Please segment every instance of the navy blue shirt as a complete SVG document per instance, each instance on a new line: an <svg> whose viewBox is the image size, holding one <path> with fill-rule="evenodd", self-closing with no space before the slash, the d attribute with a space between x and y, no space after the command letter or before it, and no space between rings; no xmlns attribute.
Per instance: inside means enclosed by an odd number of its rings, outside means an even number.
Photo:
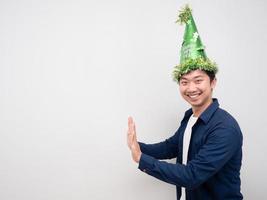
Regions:
<svg viewBox="0 0 267 200"><path fill-rule="evenodd" d="M188 154L187 165L182 165L183 143L183 135L189 119L192 114L192 109L186 111L179 128L173 136L163 142L152 144L139 143L142 153L139 165L139 169L150 175L168 183L176 185L177 191L177 199L180 199L181 193L181 187L186 187L186 200L236 200L243 199L240 189L241 182L240 179L240 172L242 157L242 133L236 120L228 113L224 110L220 108L217 99L213 99L213 103L200 115L197 121L192 128L192 132ZM163 159L171 159L177 158L176 164L160 161Z"/></svg>

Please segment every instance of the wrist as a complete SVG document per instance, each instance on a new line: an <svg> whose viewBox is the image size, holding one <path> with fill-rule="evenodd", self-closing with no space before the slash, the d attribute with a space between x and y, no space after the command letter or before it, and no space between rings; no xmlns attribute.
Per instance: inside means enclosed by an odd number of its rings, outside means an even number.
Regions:
<svg viewBox="0 0 267 200"><path fill-rule="evenodd" d="M137 156L137 158L136 162L139 163L141 158L142 152L139 152Z"/></svg>

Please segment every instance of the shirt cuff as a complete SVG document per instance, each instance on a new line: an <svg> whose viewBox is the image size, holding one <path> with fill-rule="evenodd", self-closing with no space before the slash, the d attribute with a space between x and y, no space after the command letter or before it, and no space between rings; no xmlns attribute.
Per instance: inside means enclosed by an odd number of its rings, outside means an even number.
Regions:
<svg viewBox="0 0 267 200"><path fill-rule="evenodd" d="M153 168L154 163L156 159L150 156L143 153L142 152L141 157L139 163L139 164L138 168L142 171L144 172L148 172L152 170Z"/></svg>

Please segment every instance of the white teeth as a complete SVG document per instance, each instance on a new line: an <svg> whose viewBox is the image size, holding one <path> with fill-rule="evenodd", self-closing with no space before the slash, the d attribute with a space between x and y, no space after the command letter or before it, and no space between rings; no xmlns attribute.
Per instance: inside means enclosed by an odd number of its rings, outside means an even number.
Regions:
<svg viewBox="0 0 267 200"><path fill-rule="evenodd" d="M200 95L197 94L193 95L187 95L191 98L195 98L199 96Z"/></svg>

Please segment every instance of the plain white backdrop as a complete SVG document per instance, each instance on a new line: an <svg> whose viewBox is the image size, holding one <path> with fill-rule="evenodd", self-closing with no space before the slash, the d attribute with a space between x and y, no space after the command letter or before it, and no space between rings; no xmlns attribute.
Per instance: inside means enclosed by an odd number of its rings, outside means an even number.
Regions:
<svg viewBox="0 0 267 200"><path fill-rule="evenodd" d="M177 84L172 81L171 74L174 66L179 63L179 53L185 28L175 23L178 11L186 2L191 5L200 36L206 48L207 55L218 63L219 70L217 87L213 96L218 98L222 108L230 112L239 122L244 136L242 177L242 189L245 199L263 200L267 189L267 178L266 174L267 162L266 156L267 152L266 137L267 131L266 88L267 3L263 0L240 0L232 1L206 0L202 1L122 0L52 0L47 1L13 0L0 0L0 200L95 200L114 199L119 200L148 199L159 200L176 198L174 186L159 181L141 172L132 160L126 144L127 116L132 115L136 121L138 140L148 143L159 142L171 136L177 129L185 111L189 107L180 96Z"/></svg>

